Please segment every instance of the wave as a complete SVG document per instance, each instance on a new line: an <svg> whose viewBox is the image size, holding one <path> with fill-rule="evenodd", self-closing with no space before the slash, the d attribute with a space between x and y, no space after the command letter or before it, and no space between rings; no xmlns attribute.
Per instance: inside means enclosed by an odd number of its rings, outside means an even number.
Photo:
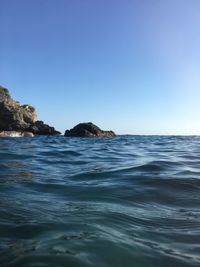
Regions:
<svg viewBox="0 0 200 267"><path fill-rule="evenodd" d="M200 151L200 137L128 136L120 136L113 139L93 138L38 137L30 139L0 139L0 263L1 267L64 266L88 267L98 265L98 267L145 266L167 267L171 266L192 267L199 266L200 214L199 210L200 204L200 171L199 167Z"/></svg>

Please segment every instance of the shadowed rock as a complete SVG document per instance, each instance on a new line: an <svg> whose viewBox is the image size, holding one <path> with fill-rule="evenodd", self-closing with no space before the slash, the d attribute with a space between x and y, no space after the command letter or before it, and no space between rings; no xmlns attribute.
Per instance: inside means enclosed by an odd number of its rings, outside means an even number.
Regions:
<svg viewBox="0 0 200 267"><path fill-rule="evenodd" d="M54 127L50 127L49 125L45 124L41 121L37 121L37 113L35 108L29 105L21 105L19 102L12 99L8 90L9 89L3 88L5 87L0 86L0 131L26 131L41 135L46 134L51 135L56 134L60 134L59 132L54 129Z"/></svg>
<svg viewBox="0 0 200 267"><path fill-rule="evenodd" d="M65 136L74 137L113 137L117 135L112 131L106 131L102 130L97 126L90 122L86 123L81 123L77 125L73 128L65 131Z"/></svg>

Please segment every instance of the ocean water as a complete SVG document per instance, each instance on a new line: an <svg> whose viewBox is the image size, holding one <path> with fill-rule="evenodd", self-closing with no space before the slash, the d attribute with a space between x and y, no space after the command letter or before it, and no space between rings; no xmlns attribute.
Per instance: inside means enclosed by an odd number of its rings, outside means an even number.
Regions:
<svg viewBox="0 0 200 267"><path fill-rule="evenodd" d="M179 267L200 266L200 137L154 136L121 136L114 138L76 138L54 137L19 138L0 138L0 267L6 267L136 267Z"/></svg>

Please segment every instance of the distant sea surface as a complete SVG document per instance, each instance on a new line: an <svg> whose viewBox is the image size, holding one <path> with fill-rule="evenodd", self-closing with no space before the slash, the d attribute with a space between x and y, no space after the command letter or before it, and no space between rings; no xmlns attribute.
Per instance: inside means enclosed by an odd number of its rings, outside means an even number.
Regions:
<svg viewBox="0 0 200 267"><path fill-rule="evenodd" d="M200 266L200 137L191 136L187 137L169 136L119 136L115 138L76 138L54 137L16 138L0 138L0 267L187 267Z"/></svg>

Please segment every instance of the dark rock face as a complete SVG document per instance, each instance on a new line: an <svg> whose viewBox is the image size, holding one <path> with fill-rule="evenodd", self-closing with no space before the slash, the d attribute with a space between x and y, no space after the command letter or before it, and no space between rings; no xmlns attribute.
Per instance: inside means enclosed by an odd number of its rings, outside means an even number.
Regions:
<svg viewBox="0 0 200 267"><path fill-rule="evenodd" d="M36 110L34 107L27 105L22 105L18 102L12 99L8 90L9 89L3 88L5 87L0 86L0 131L27 131L32 132L32 133L41 135L46 134L61 134L53 128L45 124L41 121L37 121L37 115Z"/></svg>
<svg viewBox="0 0 200 267"><path fill-rule="evenodd" d="M31 126L26 130L30 131L35 134L44 135L53 135L60 134L60 132L56 131L54 127L51 127L43 122L44 121L37 121L33 124L31 124Z"/></svg>
<svg viewBox="0 0 200 267"><path fill-rule="evenodd" d="M102 130L97 126L90 122L86 123L81 123L77 125L73 128L65 131L65 136L74 137L113 137L117 135L112 131L104 131Z"/></svg>

